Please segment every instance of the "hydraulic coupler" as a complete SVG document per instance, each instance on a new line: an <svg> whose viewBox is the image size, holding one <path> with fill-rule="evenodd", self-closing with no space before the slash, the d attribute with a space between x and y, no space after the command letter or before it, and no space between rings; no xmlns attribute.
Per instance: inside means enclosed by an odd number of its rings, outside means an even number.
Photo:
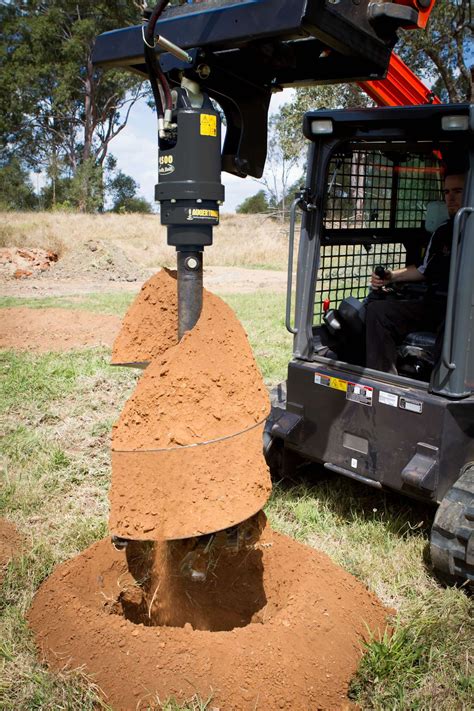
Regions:
<svg viewBox="0 0 474 711"><path fill-rule="evenodd" d="M173 102L172 127L165 138L160 137L159 166L159 181L155 189L155 199L161 203L161 223L167 226L167 243L177 248L178 311L178 338L193 327L200 316L202 305L203 248L212 244L212 228L219 223L219 206L224 202L224 187L221 183L221 123L219 114L215 111L208 97L200 92L197 84L185 81L182 87L173 91Z"/></svg>

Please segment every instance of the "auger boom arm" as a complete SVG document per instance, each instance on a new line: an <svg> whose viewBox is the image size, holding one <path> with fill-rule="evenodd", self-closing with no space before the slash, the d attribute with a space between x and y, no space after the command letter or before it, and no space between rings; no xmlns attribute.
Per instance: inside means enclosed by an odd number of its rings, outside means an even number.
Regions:
<svg viewBox="0 0 474 711"><path fill-rule="evenodd" d="M389 2L338 0L206 0L202 2L166 8L156 24L156 33L190 54L191 62L180 60L157 45L155 49L162 70L172 82L179 84L181 73L198 82L202 90L219 103L226 116L227 131L222 154L222 170L241 176L261 177L266 157L268 108L272 92L295 86L383 79L387 71L398 28L424 27L435 0L404 0ZM147 75L144 53L143 26L139 25L103 34L97 38L93 58L94 64L106 67L119 67Z"/></svg>

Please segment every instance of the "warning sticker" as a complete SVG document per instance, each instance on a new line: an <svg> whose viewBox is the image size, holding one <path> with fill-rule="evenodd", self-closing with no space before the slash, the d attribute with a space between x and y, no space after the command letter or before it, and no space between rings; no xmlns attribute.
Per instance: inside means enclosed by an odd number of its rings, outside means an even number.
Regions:
<svg viewBox="0 0 474 711"><path fill-rule="evenodd" d="M215 115L201 114L200 117L200 134L204 136L208 136L217 137L217 118Z"/></svg>
<svg viewBox="0 0 474 711"><path fill-rule="evenodd" d="M342 392L347 392L348 387L349 383L347 381L337 378L331 377L330 380L330 387L334 389L344 391Z"/></svg>
<svg viewBox="0 0 474 711"><path fill-rule="evenodd" d="M345 392L347 391L347 381L338 378L332 377L322 373L315 373L314 378L314 383L328 387Z"/></svg>
<svg viewBox="0 0 474 711"><path fill-rule="evenodd" d="M314 376L314 382L316 384L346 393L346 399L355 402L372 407L373 393L373 388L371 387L358 384L338 378L332 377L323 373L317 372Z"/></svg>
<svg viewBox="0 0 474 711"><path fill-rule="evenodd" d="M348 383L346 395L347 400L353 401L366 406L372 406L373 394L373 388L368 386L360 385L361 384Z"/></svg>

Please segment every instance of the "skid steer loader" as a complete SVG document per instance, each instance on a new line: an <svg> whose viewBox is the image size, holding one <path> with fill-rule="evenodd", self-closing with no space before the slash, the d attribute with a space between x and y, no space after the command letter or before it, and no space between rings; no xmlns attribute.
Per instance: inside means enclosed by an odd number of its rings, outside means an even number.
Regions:
<svg viewBox="0 0 474 711"><path fill-rule="evenodd" d="M309 142L306 184L292 204L286 323L295 340L287 377L272 393L272 410L265 427L264 453L275 477L294 476L300 462L317 462L335 474L343 475L377 488L396 491L438 506L431 534L431 556L434 569L450 582L474 581L474 216L474 106L467 104L308 112L302 129ZM439 354L436 348L436 335L427 326L409 334L398 346L396 374L365 368L365 315L370 299L421 300L427 287L422 283L395 283L392 289L370 289L371 274L421 263L432 232L448 217L442 197L443 174L446 169L466 174L462 206L455 214L445 318ZM297 211L302 214L294 300L292 274Z"/></svg>

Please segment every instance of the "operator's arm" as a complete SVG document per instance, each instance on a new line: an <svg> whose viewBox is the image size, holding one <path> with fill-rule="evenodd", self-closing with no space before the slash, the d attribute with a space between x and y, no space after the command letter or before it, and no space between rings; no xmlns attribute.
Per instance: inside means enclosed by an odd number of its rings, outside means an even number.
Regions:
<svg viewBox="0 0 474 711"><path fill-rule="evenodd" d="M379 288L390 283L401 282L417 282L424 281L424 275L416 265L410 265L410 266L394 270L386 270L386 275L384 279L379 278L375 273L372 273L371 281L372 287Z"/></svg>

